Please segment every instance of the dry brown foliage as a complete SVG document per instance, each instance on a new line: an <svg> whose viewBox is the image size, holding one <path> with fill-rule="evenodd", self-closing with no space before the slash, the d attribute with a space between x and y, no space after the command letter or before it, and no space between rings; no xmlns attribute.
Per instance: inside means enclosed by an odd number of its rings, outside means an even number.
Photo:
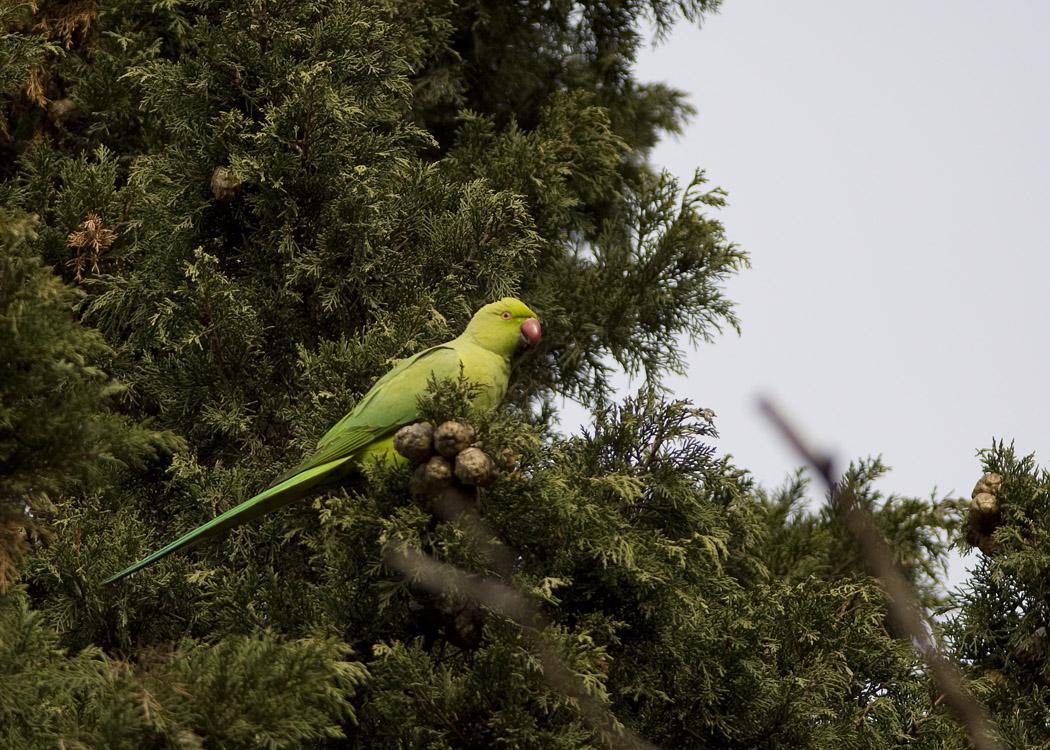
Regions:
<svg viewBox="0 0 1050 750"><path fill-rule="evenodd" d="M66 265L75 268L75 281L81 281L85 270L90 263L90 271L95 274L99 273L99 261L104 252L111 246L118 236L116 232L104 226L102 220L98 215L91 213L86 220L79 225L77 230L68 235L68 246L77 251L77 255L69 260Z"/></svg>
<svg viewBox="0 0 1050 750"><path fill-rule="evenodd" d="M78 31L86 35L97 20L99 14L97 0L73 0L65 3L47 3L40 11L38 18L38 28L45 32L51 40L59 43L67 50L72 48Z"/></svg>

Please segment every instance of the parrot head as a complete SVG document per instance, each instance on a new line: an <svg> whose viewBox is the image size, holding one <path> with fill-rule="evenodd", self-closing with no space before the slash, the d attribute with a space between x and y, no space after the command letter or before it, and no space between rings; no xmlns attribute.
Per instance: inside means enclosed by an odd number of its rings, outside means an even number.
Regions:
<svg viewBox="0 0 1050 750"><path fill-rule="evenodd" d="M541 327L535 313L520 300L510 297L505 297L500 300L484 306L473 316L464 333L491 351L511 357L522 349L531 346L539 341L541 336Z"/></svg>

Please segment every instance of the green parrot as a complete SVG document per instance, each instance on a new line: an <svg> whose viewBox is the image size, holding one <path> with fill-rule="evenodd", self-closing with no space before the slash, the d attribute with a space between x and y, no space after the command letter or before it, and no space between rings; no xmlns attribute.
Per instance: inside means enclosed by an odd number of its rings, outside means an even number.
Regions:
<svg viewBox="0 0 1050 750"><path fill-rule="evenodd" d="M210 537L299 499L315 486L339 481L361 463L374 461L387 454L396 459L393 449L393 435L400 427L418 421L417 397L427 392L429 379L459 378L461 366L464 379L481 386L472 402L485 407L497 406L507 391L512 360L517 353L539 341L542 329L534 312L518 299L506 297L481 308L473 317L462 334L453 340L427 349L402 361L377 381L356 406L323 436L310 456L264 491L174 541L106 580L107 584L127 576L175 551L193 546Z"/></svg>

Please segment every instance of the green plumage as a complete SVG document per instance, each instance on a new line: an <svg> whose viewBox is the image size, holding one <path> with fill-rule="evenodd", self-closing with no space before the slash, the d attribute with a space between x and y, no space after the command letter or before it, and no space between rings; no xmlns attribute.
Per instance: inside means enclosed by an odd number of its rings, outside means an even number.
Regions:
<svg viewBox="0 0 1050 750"><path fill-rule="evenodd" d="M393 457L392 437L399 428L418 420L417 397L426 392L431 378L439 380L459 377L460 367L466 380L481 386L473 401L482 406L495 406L502 400L508 385L512 359L521 346L533 344L540 338L540 327L534 313L521 301L507 297L481 308L473 317L464 332L454 340L430 348L402 361L377 381L351 412L344 417L323 436L310 456L264 491L183 536L106 580L110 584L176 551L193 546L210 537L299 499L315 486L339 481L361 463L389 454Z"/></svg>

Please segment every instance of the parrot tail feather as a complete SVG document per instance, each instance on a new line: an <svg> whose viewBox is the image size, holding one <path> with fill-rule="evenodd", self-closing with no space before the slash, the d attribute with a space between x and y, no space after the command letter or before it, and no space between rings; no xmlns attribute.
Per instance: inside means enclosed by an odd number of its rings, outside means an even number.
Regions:
<svg viewBox="0 0 1050 750"><path fill-rule="evenodd" d="M194 546L204 540L299 499L311 488L335 475L341 475L344 464L353 461L353 457L342 457L299 473L249 499L165 546L120 572L105 580L104 584L113 583L151 564L176 551Z"/></svg>

